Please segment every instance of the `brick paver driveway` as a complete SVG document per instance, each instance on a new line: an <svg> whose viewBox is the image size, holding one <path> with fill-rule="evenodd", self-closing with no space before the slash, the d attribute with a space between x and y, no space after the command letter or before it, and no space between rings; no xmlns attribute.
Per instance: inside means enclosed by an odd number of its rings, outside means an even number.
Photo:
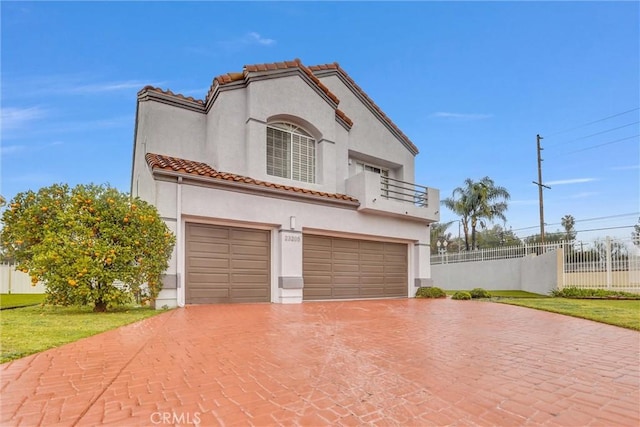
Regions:
<svg viewBox="0 0 640 427"><path fill-rule="evenodd" d="M2 391L2 425L164 425L173 424L285 426L356 425L567 425L638 426L640 422L639 332L519 307L482 302L442 300L387 300L375 301L308 303L287 306L267 304L190 306L1 366Z"/></svg>

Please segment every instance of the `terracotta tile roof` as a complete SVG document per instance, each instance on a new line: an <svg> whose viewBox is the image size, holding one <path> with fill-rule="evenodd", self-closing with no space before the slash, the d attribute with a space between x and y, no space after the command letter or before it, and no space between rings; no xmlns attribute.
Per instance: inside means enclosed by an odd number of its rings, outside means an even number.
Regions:
<svg viewBox="0 0 640 427"><path fill-rule="evenodd" d="M203 100L196 99L192 97L187 97L181 94L177 94L167 89L168 90L163 90L159 88L148 85L142 89L137 93L140 94L145 91L152 91L156 92L161 93L193 102L200 104L205 104Z"/></svg>
<svg viewBox="0 0 640 427"><path fill-rule="evenodd" d="M233 72L220 75L214 78L211 86L204 100L201 100L174 93L170 90L164 90L151 86L144 87L139 93L149 90L168 95L203 105L208 101L216 87L243 80L252 72L258 72L294 68L298 68L302 71L336 104L340 102L336 95L329 90L314 73L319 71L334 70L346 79L352 86L371 106L380 116L401 138L406 143L414 149L417 153L419 150L408 137L400 129L341 67L337 62L310 66L304 66L298 58L291 61L287 61L271 63L245 65L242 72ZM342 111L336 108L336 116L343 120L350 128L354 122Z"/></svg>
<svg viewBox="0 0 640 427"><path fill-rule="evenodd" d="M157 169L176 172L183 174L208 177L221 180L230 181L280 190L286 192L310 195L328 199L341 200L358 203L358 200L350 196L341 194L323 192L257 180L252 178L234 174L217 171L205 163L168 156L150 153L146 153L145 158L147 163L152 170Z"/></svg>
<svg viewBox="0 0 640 427"><path fill-rule="evenodd" d="M259 72L293 68L298 68L306 74L335 104L339 104L339 99L316 77L310 69L302 64L300 60L296 58L292 61L287 61L272 63L245 65L242 73L228 73L215 77L208 93L205 99L205 101L209 99L217 84L218 85L222 85L244 79L252 72Z"/></svg>
<svg viewBox="0 0 640 427"><path fill-rule="evenodd" d="M214 81L221 85L232 82L242 80L244 79L244 73L240 72L238 73L229 73L218 76L214 78Z"/></svg>
<svg viewBox="0 0 640 427"><path fill-rule="evenodd" d="M340 117L349 127L350 129L353 125L353 122L342 110L338 109L336 109L335 112L336 116Z"/></svg>
<svg viewBox="0 0 640 427"><path fill-rule="evenodd" d="M318 71L331 70L335 70L341 74L354 88L358 92L370 103L373 109L377 111L386 123L390 126L400 135L402 139L418 152L418 149L412 142L375 103L349 75L341 68L337 62L333 62L335 63L310 66L306 67L313 72Z"/></svg>

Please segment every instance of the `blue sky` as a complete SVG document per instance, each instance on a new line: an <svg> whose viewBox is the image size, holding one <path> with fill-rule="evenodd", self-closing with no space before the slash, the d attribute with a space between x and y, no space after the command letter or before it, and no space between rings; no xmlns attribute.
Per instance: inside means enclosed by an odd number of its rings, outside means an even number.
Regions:
<svg viewBox="0 0 640 427"><path fill-rule="evenodd" d="M129 186L137 91L148 84L203 99L215 75L241 70L243 65L300 58L305 65L338 62L420 149L416 162L416 183L438 188L444 198L467 178L478 179L488 175L512 194L507 223L520 237L538 232L538 213L536 134L543 135L543 181L553 189L544 191L546 231L555 231L565 213L575 216L578 230L629 227L579 233L584 240L606 235L628 236L640 213L640 89L639 2L381 2L325 3L267 2L253 3L35 2L1 2L1 99L2 103L1 192L8 200L19 192L56 183L108 183L126 192ZM443 208L442 220L457 219Z"/></svg>

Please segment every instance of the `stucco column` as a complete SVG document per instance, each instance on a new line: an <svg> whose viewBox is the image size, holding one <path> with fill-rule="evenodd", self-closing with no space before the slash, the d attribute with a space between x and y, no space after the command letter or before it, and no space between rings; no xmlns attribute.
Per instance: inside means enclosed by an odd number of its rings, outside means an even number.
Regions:
<svg viewBox="0 0 640 427"><path fill-rule="evenodd" d="M430 252L430 244L423 242L414 243L415 276L415 282L414 284L415 288L429 286L433 286L433 281L431 277Z"/></svg>
<svg viewBox="0 0 640 427"><path fill-rule="evenodd" d="M296 227L296 217L289 217L289 224L283 225L279 231L280 265L280 275L278 278L278 285L279 299L281 303L301 303L303 294L303 264L302 233L300 229Z"/></svg>

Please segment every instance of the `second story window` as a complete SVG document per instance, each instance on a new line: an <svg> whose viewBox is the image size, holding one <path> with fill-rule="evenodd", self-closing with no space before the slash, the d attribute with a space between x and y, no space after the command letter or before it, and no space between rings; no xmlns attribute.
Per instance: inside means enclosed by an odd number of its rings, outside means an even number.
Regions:
<svg viewBox="0 0 640 427"><path fill-rule="evenodd" d="M315 141L311 135L299 127L288 123L281 122L267 125L267 174L270 175L311 183L315 183Z"/></svg>

